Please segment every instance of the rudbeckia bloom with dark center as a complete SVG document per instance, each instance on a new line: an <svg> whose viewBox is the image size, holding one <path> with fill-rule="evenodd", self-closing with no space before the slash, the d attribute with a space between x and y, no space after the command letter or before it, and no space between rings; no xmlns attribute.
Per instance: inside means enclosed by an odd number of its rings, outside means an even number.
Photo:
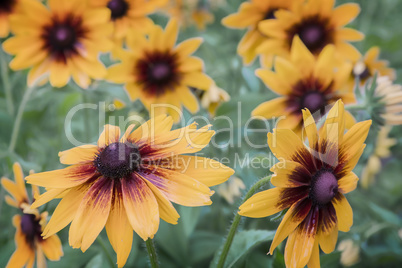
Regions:
<svg viewBox="0 0 402 268"><path fill-rule="evenodd" d="M3 47L5 51L16 56L10 63L10 67L15 71L32 67L28 75L28 84L31 85L45 74L49 75L50 84L55 87L61 87L66 85L72 77L77 84L84 88L88 87L91 78L96 79L102 78L106 73L106 69L98 58L100 52L107 52L112 46L112 42L108 39L112 29L108 23L111 11L106 8L95 8L87 6L86 1L74 0L49 0L49 10L41 1L25 0L20 13L10 16L12 30L15 35L4 42Z"/></svg>
<svg viewBox="0 0 402 268"><path fill-rule="evenodd" d="M175 46L178 30L177 20L172 19L166 27L164 32L160 26L154 25L147 38L143 34L134 34L127 36L127 45L129 50L121 52L118 57L122 62L111 66L108 70L107 79L117 83L124 83L131 100L135 100L139 98L148 110L151 110L151 104L167 104L155 110L156 114L169 113L177 122L180 118L181 105L185 106L190 112L194 113L198 111L199 107L197 99L191 92L189 86L203 90L208 90L212 84L212 79L203 72L203 62L199 57L190 56L195 52L202 42L202 38L194 38L186 40Z"/></svg>
<svg viewBox="0 0 402 268"><path fill-rule="evenodd" d="M334 46L330 45L326 46L320 54L316 57L310 52L299 38L295 37L291 50L290 60L278 56L275 61L275 71L260 69L256 71L256 75L273 91L281 96L277 98L261 104L252 112L252 116L261 116L268 119L276 117L283 117L278 121L277 128L290 128L300 135L302 130L302 109L307 108L317 119L326 112L326 109L335 103L336 100L341 99L346 103L352 103L356 102L352 84L347 83L351 70L351 64L345 62L339 65L336 60ZM348 126L354 122L353 116L347 112L347 120Z"/></svg>
<svg viewBox="0 0 402 268"><path fill-rule="evenodd" d="M256 50L264 41L270 39L270 37L258 30L258 26L262 21L269 20L276 20L275 12L282 9L289 9L297 2L301 3L301 0L253 0L242 3L238 12L230 15L226 17L222 20L222 24L228 27L240 29L247 28L248 30L240 42L237 49L238 54L242 57L245 64L251 64L258 54ZM268 67L272 66L273 54L266 53L265 55L261 55L261 61L264 66Z"/></svg>
<svg viewBox="0 0 402 268"><path fill-rule="evenodd" d="M360 58L358 61L354 62L354 66L351 75L350 79L350 83L355 83L355 78L359 79L361 87L371 78L373 78L376 73L380 76L388 76L391 80L395 80L395 70L388 67L388 61L384 60L380 60L378 59L380 52L379 47L373 47L368 50L364 56L360 56Z"/></svg>
<svg viewBox="0 0 402 268"><path fill-rule="evenodd" d="M318 55L324 48L327 45L331 44L335 46L337 52L342 58L350 60L357 60L360 54L357 49L347 42L363 40L364 34L350 28L344 28L344 26L354 19L360 11L359 5L352 3L345 4L334 8L335 0L328 0L324 1L318 0L307 0L307 2L301 2L297 3L289 10L280 10L275 13L276 19L264 21L259 24L259 30L270 38L265 41L257 48L257 52L262 54L273 55L288 56L291 47L292 41L297 34L305 45L314 55Z"/></svg>
<svg viewBox="0 0 402 268"><path fill-rule="evenodd" d="M21 210L21 214L13 216L13 224L16 229L15 240L16 246L16 250L11 257L7 265L8 268L23 267L33 267L36 254L36 263L38 268L46 267L46 261L45 257L53 261L58 261L63 254L61 242L57 235L50 236L46 239L42 238L41 234L47 221L48 212L39 213L38 209L30 209L31 202L26 191L22 168L17 162L13 166L15 182L5 178L1 178L1 184L11 196L6 196L5 199L8 204ZM32 190L32 196L39 195L39 191L37 187L33 185Z"/></svg>
<svg viewBox="0 0 402 268"><path fill-rule="evenodd" d="M133 30L142 32L146 32L152 27L153 23L151 19L146 16L153 13L159 8L166 4L168 0L90 0L91 6L98 7L106 7L111 10L111 14L109 20L114 26L114 37L118 39L123 38L127 35L128 32Z"/></svg>
<svg viewBox="0 0 402 268"><path fill-rule="evenodd" d="M280 161L270 169L274 174L270 182L277 187L257 193L240 206L240 215L257 218L270 216L283 210L288 209L278 228L270 248L270 254L288 236L284 254L286 267L320 267L319 252L319 247L326 253L332 252L335 248L339 231L348 232L353 223L353 210L344 195L356 189L358 178L352 171L357 163L365 147L364 143L372 121L358 122L345 133L345 115L342 101L338 101L329 112L323 127L318 134L314 119L308 109L303 110L304 124L306 130L309 146L305 146L299 136L288 129L274 129L274 133L268 133L268 144L271 150Z"/></svg>
<svg viewBox="0 0 402 268"><path fill-rule="evenodd" d="M124 265L131 250L133 230L144 240L153 238L159 227L160 218L169 223L176 225L179 215L171 202L186 206L202 206L211 204L210 196L214 193L208 187L225 182L229 176L233 174L233 170L211 159L201 157L180 155L199 151L208 144L214 133L208 126L197 129L195 123L183 128L171 131L174 119L161 115L150 120L132 132L134 125L129 126L120 139L120 128L107 124L96 145L86 145L70 149L59 153L61 163L71 165L63 169L30 175L27 182L52 189L38 197L32 206L37 207L61 195L64 196L54 212L42 235L46 238L59 231L71 222L69 233L69 242L72 247L86 251L105 226L110 241L117 254L117 263L120 268Z"/></svg>

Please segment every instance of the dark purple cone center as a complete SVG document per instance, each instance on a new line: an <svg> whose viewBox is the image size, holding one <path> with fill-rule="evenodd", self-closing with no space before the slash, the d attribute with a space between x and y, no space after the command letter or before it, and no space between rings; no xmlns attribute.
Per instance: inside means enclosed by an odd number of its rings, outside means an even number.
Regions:
<svg viewBox="0 0 402 268"><path fill-rule="evenodd" d="M56 25L50 32L49 37L49 41L52 46L53 47L58 49L56 50L60 50L73 49L75 44L77 40L77 36L75 31L74 28L68 25Z"/></svg>
<svg viewBox="0 0 402 268"><path fill-rule="evenodd" d="M12 11L14 6L16 2L16 0L0 0L0 13L4 12L7 13L8 13Z"/></svg>
<svg viewBox="0 0 402 268"><path fill-rule="evenodd" d="M95 165L98 171L104 176L110 178L122 178L133 172L138 170L141 164L141 156L137 146L133 144L129 143L121 143L117 142L109 145L100 152L95 160Z"/></svg>
<svg viewBox="0 0 402 268"><path fill-rule="evenodd" d="M37 221L35 215L29 214L23 214L21 217L21 230L25 237L28 244L32 246L34 245L35 239L36 238L41 239L41 227L38 220Z"/></svg>
<svg viewBox="0 0 402 268"><path fill-rule="evenodd" d="M312 113L319 110L325 106L325 99L323 95L319 92L308 92L302 99L301 105L303 108L307 108Z"/></svg>
<svg viewBox="0 0 402 268"><path fill-rule="evenodd" d="M275 12L279 9L273 8L275 9L270 9L266 14L264 18L264 20L271 19L276 19L275 14Z"/></svg>
<svg viewBox="0 0 402 268"><path fill-rule="evenodd" d="M152 66L151 66L149 70L151 79L154 81L162 81L168 79L170 79L169 78L171 74L170 66L168 64L164 63L157 63Z"/></svg>
<svg viewBox="0 0 402 268"><path fill-rule="evenodd" d="M129 8L129 6L127 2L123 0L110 0L107 5L107 6L111 11L111 18L114 20L122 17L125 16Z"/></svg>
<svg viewBox="0 0 402 268"><path fill-rule="evenodd" d="M315 24L307 24L299 30L299 34L298 32L300 38L310 51L312 51L320 47L324 41L325 37L325 30L321 25Z"/></svg>
<svg viewBox="0 0 402 268"><path fill-rule="evenodd" d="M354 75L360 79L362 81L363 81L371 76L370 70L366 67L362 72L358 74L354 73Z"/></svg>
<svg viewBox="0 0 402 268"><path fill-rule="evenodd" d="M336 178L332 172L328 171L322 171L324 172L319 172L313 180L313 184L310 193L313 199L320 205L325 205L329 203L336 195L338 192L338 182Z"/></svg>

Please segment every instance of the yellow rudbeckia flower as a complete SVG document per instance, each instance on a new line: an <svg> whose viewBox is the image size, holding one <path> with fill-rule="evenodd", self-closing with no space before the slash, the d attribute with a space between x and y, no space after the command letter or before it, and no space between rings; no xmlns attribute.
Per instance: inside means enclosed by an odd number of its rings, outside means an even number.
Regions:
<svg viewBox="0 0 402 268"><path fill-rule="evenodd" d="M63 169L30 175L26 180L30 183L51 189L37 198L32 206L37 207L61 195L62 199L45 229L43 234L46 239L70 223L69 242L72 247L86 251L105 226L110 241L117 254L117 263L119 267L124 266L132 247L133 229L144 241L149 238L153 238L159 227L160 218L171 224L177 224L179 215L171 202L186 206L202 206L211 204L210 196L214 193L209 187L223 182L234 173L233 170L212 159L181 154L198 152L208 144L214 133L208 126L198 129L195 123L183 128L171 131L173 118L162 115L150 120L132 132L134 125L130 125L120 139L120 130L117 126L106 125L96 145L86 145L70 149L59 153L61 163L72 166Z"/></svg>
<svg viewBox="0 0 402 268"><path fill-rule="evenodd" d="M111 66L108 70L107 79L117 83L124 83L131 100L140 99L147 109L151 111L151 104L167 104L171 106L164 106L154 111L159 114L168 112L177 122L180 118L179 110L183 104L190 112L194 113L198 111L199 107L197 99L191 92L190 87L192 87L204 90L208 90L213 83L212 79L203 72L204 66L203 61L197 57L191 56L198 48L202 42L202 38L194 38L186 40L175 46L176 40L178 33L178 25L176 20L171 19L164 32L160 26L154 25L147 39L143 34L134 34L127 36L127 45L130 50L121 52L117 58L122 62Z"/></svg>
<svg viewBox="0 0 402 268"><path fill-rule="evenodd" d="M336 100L341 99L346 103L352 103L356 102L352 84L347 83L352 67L350 63L344 62L340 65L336 63L336 59L334 46L330 45L326 46L320 54L316 57L310 52L297 35L292 44L290 60L278 56L275 61L275 72L267 69L257 69L256 74L265 84L269 88L281 96L261 104L252 112L252 116L261 116L268 119L275 117L283 117L278 121L277 128L288 128L294 130L296 133L301 134L303 124L302 115L302 109L307 108L316 118L325 113L325 109L334 104ZM353 116L347 111L347 118L348 126L354 122Z"/></svg>
<svg viewBox="0 0 402 268"><path fill-rule="evenodd" d="M345 133L345 113L342 101L338 101L330 111L322 129L318 132L313 117L308 109L303 110L304 125L307 134L309 146L305 146L299 136L288 129L274 129L274 133L268 133L268 144L271 150L280 161L271 168L273 175L271 181L275 187L271 189L257 193L240 206L239 215L256 218L266 217L289 208L279 226L270 248L270 254L288 236L284 255L286 267L303 267L307 264L309 268L320 267L319 254L319 247L326 253L332 252L335 248L339 231L348 232L353 223L353 210L344 195L356 189L358 178L352 171L357 163L365 147L364 143L371 125L371 121L365 121L357 123Z"/></svg>
<svg viewBox="0 0 402 268"><path fill-rule="evenodd" d="M71 77L81 88L87 88L90 83L90 78L97 79L103 78L106 73L106 69L98 58L100 52L108 52L114 44L109 40L112 28L108 23L111 11L106 8L97 8L89 7L86 1L76 0L48 0L49 9L40 1L32 0L25 0L20 13L10 16L11 28L15 35L4 42L3 48L8 53L16 56L10 63L11 69L16 70L31 68L28 75L28 84L32 85L39 78L48 73L51 86L58 87L66 86Z"/></svg>
<svg viewBox="0 0 402 268"><path fill-rule="evenodd" d="M16 246L16 250L11 257L6 268L27 267L33 267L36 258L37 267L46 267L46 258L53 261L58 261L63 254L61 242L57 235L52 235L45 239L41 235L47 220L47 212L40 213L37 209L30 209L31 200L30 202L25 186L24 178L21 166L16 162L13 167L15 182L3 177L1 180L1 184L11 196L6 196L5 199L8 204L21 210L22 214L13 216L13 224L16 229L15 240ZM32 188L33 196L39 195L39 189L34 185Z"/></svg>
<svg viewBox="0 0 402 268"><path fill-rule="evenodd" d="M9 35L10 29L10 24L9 19L10 15L15 14L20 8L21 3L25 0L6 0L0 2L0 36L1 38L6 37Z"/></svg>
<svg viewBox="0 0 402 268"><path fill-rule="evenodd" d="M352 60L359 60L360 54L357 49L348 42L353 41L358 41L364 38L363 34L351 28L344 28L344 26L354 19L360 11L359 5L354 3L348 3L334 8L335 0L309 0L297 3L289 10L278 10L275 14L276 19L263 21L258 26L259 31L270 38L266 40L256 49L259 54L288 56L294 36L299 36L302 41L305 45L314 55L318 55L327 45L332 44L341 58Z"/></svg>

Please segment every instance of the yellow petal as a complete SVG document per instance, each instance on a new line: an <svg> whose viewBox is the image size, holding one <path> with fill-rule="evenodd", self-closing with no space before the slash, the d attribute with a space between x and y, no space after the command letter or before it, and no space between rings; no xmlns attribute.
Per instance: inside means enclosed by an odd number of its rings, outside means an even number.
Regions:
<svg viewBox="0 0 402 268"><path fill-rule="evenodd" d="M50 84L54 87L62 87L66 85L68 83L71 76L69 68L67 64L61 63L54 61L53 61L50 67L50 74L49 78Z"/></svg>
<svg viewBox="0 0 402 268"><path fill-rule="evenodd" d="M120 138L120 129L118 126L114 126L108 124L104 126L104 129L100 136L98 140L98 147L103 148L107 146L112 143L118 142Z"/></svg>
<svg viewBox="0 0 402 268"><path fill-rule="evenodd" d="M301 153L305 152L309 154L306 149L299 136L298 136L292 131L288 129L274 129L274 133L268 133L268 144L271 150L278 159L283 158L287 160L292 160L296 153Z"/></svg>
<svg viewBox="0 0 402 268"><path fill-rule="evenodd" d="M357 183L359 179L355 173L351 172L338 180L338 183L339 191L344 194L348 193L352 191L356 188L357 184Z"/></svg>
<svg viewBox="0 0 402 268"><path fill-rule="evenodd" d="M294 36L291 48L291 58L292 62L296 65L301 72L302 72L303 76L311 74L311 73L314 69L315 62L315 58L313 55L304 44L298 36Z"/></svg>
<svg viewBox="0 0 402 268"><path fill-rule="evenodd" d="M69 191L61 187L61 189L51 189L47 191L41 195L37 197L36 198L34 202L32 203L31 208L36 208L56 198L61 194L66 191Z"/></svg>
<svg viewBox="0 0 402 268"><path fill-rule="evenodd" d="M192 72L190 73L185 73L183 79L182 77L181 83L188 86L200 89L207 90L210 88L213 83L213 80L207 75L201 72Z"/></svg>
<svg viewBox="0 0 402 268"><path fill-rule="evenodd" d="M113 201L108 219L106 225L106 231L110 242L113 248L117 255L117 262L119 268L124 266L129 255L132 247L133 234L133 230L127 217L122 198L119 194L119 190L115 188Z"/></svg>
<svg viewBox="0 0 402 268"><path fill-rule="evenodd" d="M312 253L309 261L307 265L308 267L309 268L320 268L320 254L318 244L318 239L316 239L314 243L313 250L312 248Z"/></svg>
<svg viewBox="0 0 402 268"><path fill-rule="evenodd" d="M332 17L336 26L343 26L354 20L360 12L360 8L358 4L354 3L348 3L337 7L333 12Z"/></svg>
<svg viewBox="0 0 402 268"><path fill-rule="evenodd" d="M348 130L344 136L344 137L342 145L342 150L345 150L345 154L349 155L350 157L349 158L356 156L357 152L360 151L361 147L362 147L370 129L371 123L372 123L371 119L366 121L360 122L356 124Z"/></svg>
<svg viewBox="0 0 402 268"><path fill-rule="evenodd" d="M164 46L167 48L173 48L176 42L178 33L178 23L176 19L171 19L167 25L165 29L164 38Z"/></svg>
<svg viewBox="0 0 402 268"><path fill-rule="evenodd" d="M271 188L273 189L266 190L255 194L243 203L239 208L239 214L243 216L255 218L260 218L269 216L277 213L282 210L278 205L281 193L281 188Z"/></svg>
<svg viewBox="0 0 402 268"><path fill-rule="evenodd" d="M327 88L332 81L333 80L334 66L333 62L335 61L335 47L332 45L326 45L322 51L319 55L314 69L314 74L315 78L319 80L322 84L322 88Z"/></svg>
<svg viewBox="0 0 402 268"><path fill-rule="evenodd" d="M58 236L57 235L53 235L45 239L40 243L44 254L45 254L46 258L53 261L58 261L63 255L62 245L60 240Z"/></svg>
<svg viewBox="0 0 402 268"><path fill-rule="evenodd" d="M179 53L180 57L185 58L187 57L196 51L203 41L203 39L201 38L192 38L184 41L176 46L175 49L176 52Z"/></svg>
<svg viewBox="0 0 402 268"><path fill-rule="evenodd" d="M337 30L337 38L348 41L359 41L364 39L364 34L354 29L348 28L342 28Z"/></svg>
<svg viewBox="0 0 402 268"><path fill-rule="evenodd" d="M286 80L283 80L279 75L279 74L272 72L274 71L263 69L259 69L255 71L256 76L260 78L269 89L280 95L287 95L291 92L292 92L291 84L286 82Z"/></svg>
<svg viewBox="0 0 402 268"><path fill-rule="evenodd" d="M52 171L30 174L26 179L28 183L33 184L44 187L51 188L69 188L77 186L86 182L90 178L92 177L95 172L95 168L92 164L79 164L67 167L67 168Z"/></svg>
<svg viewBox="0 0 402 268"><path fill-rule="evenodd" d="M271 182L274 186L279 187L297 187L305 185L309 185L309 181L307 180L308 176L311 176L310 172L301 164L290 160L285 160L284 162L280 162L274 165L270 170L275 173L271 178ZM297 180L305 174L306 178L306 181ZM296 172L297 176L293 176Z"/></svg>
<svg viewBox="0 0 402 268"><path fill-rule="evenodd" d="M311 149L315 149L317 147L315 147L318 142L318 133L314 118L308 109L304 109L302 110L303 116L304 128L309 142L309 146Z"/></svg>
<svg viewBox="0 0 402 268"><path fill-rule="evenodd" d="M86 162L90 162L94 160L98 151L98 146L94 145L83 145L81 146L75 147L71 149L59 152L58 156L60 157L60 162L63 164L68 165L72 165L81 163Z"/></svg>
<svg viewBox="0 0 402 268"><path fill-rule="evenodd" d="M285 97L280 97L263 103L258 106L252 112L252 116L255 117L262 117L267 119L271 119L277 117L285 116L287 114L286 109L287 105L286 104L287 98Z"/></svg>
<svg viewBox="0 0 402 268"><path fill-rule="evenodd" d="M320 232L317 238L319 241L320 246L324 253L328 254L334 251L336 244L338 236L338 227L336 223L328 233Z"/></svg>
<svg viewBox="0 0 402 268"><path fill-rule="evenodd" d="M336 215L338 223L338 227L340 231L344 232L348 232L353 224L353 212L351 207L344 195L339 193L339 198L337 197L333 199L332 203L336 211Z"/></svg>
<svg viewBox="0 0 402 268"><path fill-rule="evenodd" d="M320 139L328 142L332 146L338 148L342 143L344 134L345 126L344 106L342 101L338 100L330 110L328 114L324 124L320 131Z"/></svg>
<svg viewBox="0 0 402 268"><path fill-rule="evenodd" d="M130 180L124 179L121 180L121 188L124 205L129 222L136 233L145 241L149 238L153 238L159 227L159 210L157 201L154 195L145 182L139 177L132 176Z"/></svg>

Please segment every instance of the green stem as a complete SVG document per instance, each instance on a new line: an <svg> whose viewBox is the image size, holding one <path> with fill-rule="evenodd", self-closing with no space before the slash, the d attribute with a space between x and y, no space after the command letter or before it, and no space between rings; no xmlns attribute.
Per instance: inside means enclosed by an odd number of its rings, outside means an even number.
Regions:
<svg viewBox="0 0 402 268"><path fill-rule="evenodd" d="M347 105L345 107L346 110L350 111L354 111L365 110L367 106L364 102L363 104Z"/></svg>
<svg viewBox="0 0 402 268"><path fill-rule="evenodd" d="M148 239L146 242L146 246L149 258L151 265L152 268L158 268L159 266L159 264L157 256L155 247L152 239Z"/></svg>
<svg viewBox="0 0 402 268"><path fill-rule="evenodd" d="M9 80L8 71L8 65L6 60L6 56L2 49L0 48L0 56L1 66L0 64L1 72L1 76L5 93L7 108L8 112L12 117L14 114L14 105L12 95L11 85Z"/></svg>
<svg viewBox="0 0 402 268"><path fill-rule="evenodd" d="M231 226L227 237L217 265L218 268L222 268L224 265L229 251L234 238L235 234L240 223L241 218L240 214L236 213ZM261 179L252 186L245 196L242 202L243 203L247 200L261 187L269 182L272 176L268 176Z"/></svg>
<svg viewBox="0 0 402 268"><path fill-rule="evenodd" d="M10 143L8 148L9 152L14 152L15 147L18 137L22 119L25 108L30 96L36 87L36 85L32 85L32 86L27 88L23 96L23 98L18 109L17 115L14 124L11 137Z"/></svg>
<svg viewBox="0 0 402 268"><path fill-rule="evenodd" d="M109 264L112 268L116 267L115 263L114 262L112 257L107 249L107 248L104 241L103 240L100 235L97 238L97 240L102 249L106 256Z"/></svg>

